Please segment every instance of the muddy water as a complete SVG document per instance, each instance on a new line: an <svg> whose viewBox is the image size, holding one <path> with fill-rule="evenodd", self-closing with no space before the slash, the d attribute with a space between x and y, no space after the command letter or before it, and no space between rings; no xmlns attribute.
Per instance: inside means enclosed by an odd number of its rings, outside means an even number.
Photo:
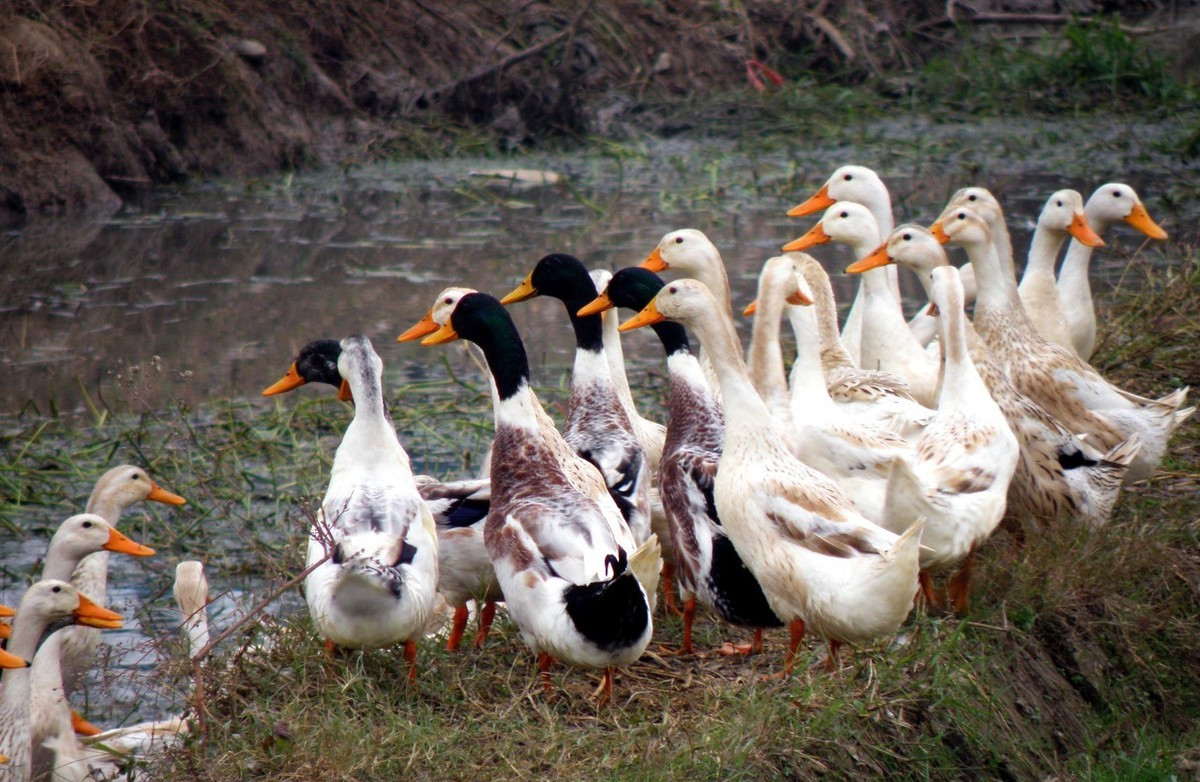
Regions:
<svg viewBox="0 0 1200 782"><path fill-rule="evenodd" d="M955 188L969 184L990 185L1006 204L1019 258L1041 204L1050 191L1069 185L1085 192L1112 178L1135 184L1155 216L1173 233L1197 215L1195 200L1164 199L1185 174L1167 156L1118 149L1074 159L1064 149L1086 148L1088 127L1051 127L1065 141L1030 151L1026 140L1045 128L1013 127L1002 129L894 125L859 134L856 148L796 149L754 156L711 147L663 145L629 158L542 158L521 165L559 173L566 183L533 185L487 179L472 172L497 167L489 161L401 165L243 183L208 184L164 192L107 219L39 220L0 235L0 421L101 409L151 411L181 401L203 408L205 400L250 399L279 376L299 348L313 338L365 333L374 340L392 382L437 377L442 370L426 348L396 344L393 337L420 317L443 286L464 285L502 295L517 284L545 252L570 251L592 266L614 268L641 262L665 231L690 225L706 232L723 251L737 303L750 301L760 264L816 220L786 218L785 210L811 194L839 161L865 162L881 170L892 192L898 221L929 222ZM179 703L178 695L128 683L157 664L161 648L146 639L168 635L175 624L166 572L149 577L142 563L114 557L113 604L151 607L124 632L109 635L112 686L94 689L91 714L112 723L161 715ZM572 339L559 302L541 299L513 309L539 382L551 383L570 367ZM209 577L220 599L212 608L218 625L253 600L254 577L216 572ZM0 560L9 574L28 572L44 551L43 539L0 539ZM1115 280L1139 240L1120 228L1110 238L1117 249L1096 255L1094 272L1100 280ZM633 386L661 363L651 335L638 332L626 344ZM845 249L828 245L813 250L835 272L853 260ZM853 280L834 273L835 288L843 304L851 299ZM14 602L19 588L11 575L4 579L0 600ZM1147 260L1169 263L1169 255L1151 253ZM987 170L979 161L986 155L997 167Z"/></svg>

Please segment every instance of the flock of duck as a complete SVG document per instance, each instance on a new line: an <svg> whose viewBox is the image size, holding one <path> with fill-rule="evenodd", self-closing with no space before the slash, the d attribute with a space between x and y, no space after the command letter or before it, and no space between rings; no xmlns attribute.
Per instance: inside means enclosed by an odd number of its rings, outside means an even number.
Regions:
<svg viewBox="0 0 1200 782"><path fill-rule="evenodd" d="M1142 398L1112 385L1087 363L1097 339L1087 268L1102 231L1122 220L1152 238L1166 238L1130 186L1106 183L1087 202L1073 189L1053 193L1041 212L1020 285L1000 203L982 187L961 189L929 229L909 224L894 229L888 190L871 169L845 165L790 216L824 212L818 224L763 265L754 302L752 339L744 354L736 333L728 281L719 251L700 230L670 231L638 268L590 272L574 256L549 254L503 299L462 287L442 290L423 319L398 338L434 345L465 339L482 351L490 376L496 432L480 479L445 482L414 474L384 403L382 361L365 336L312 341L264 396L316 382L332 385L354 405L308 545L304 593L314 625L330 649L404 645L409 678L416 678L417 641L425 636L441 597L455 610L447 648L459 647L475 600L482 646L500 601L533 654L548 693L553 662L604 671L596 699L611 698L613 669L637 661L650 641L660 579L669 611L682 596L683 653L690 653L697 604L754 634L749 643L725 643L719 654L758 652L764 628L789 627L788 675L806 633L829 641L828 669L838 666L838 645L864 643L896 632L920 597L933 609L967 610L974 555L1003 520L1105 524L1125 483L1152 475L1175 428L1190 415L1184 387L1161 399ZM107 551L153 554L114 530L122 509L142 499L181 503L136 468L122 466L101 479L84 515L68 518L52 542L41 581L29 588L16 611L0 686L0 778L25 780L33 770L72 780L69 761L85 749L73 732L67 699L94 650L96 627L119 626L120 617L103 608ZM563 301L577 344L566 420L559 430L532 391L526 350L505 306L540 295ZM626 378L619 332L647 325L664 348L669 379L667 425L639 414ZM849 244L859 260L845 270L863 278L842 329L827 271L805 250L829 241ZM917 274L930 303L906 321L898 294L897 266ZM779 343L784 315L795 333L796 357L788 370ZM962 246L970 263L950 266L944 244ZM180 605L185 617L203 617L203 600ZM1069 237L1072 241L1056 279L1056 255ZM618 327L615 307L637 313Z"/></svg>

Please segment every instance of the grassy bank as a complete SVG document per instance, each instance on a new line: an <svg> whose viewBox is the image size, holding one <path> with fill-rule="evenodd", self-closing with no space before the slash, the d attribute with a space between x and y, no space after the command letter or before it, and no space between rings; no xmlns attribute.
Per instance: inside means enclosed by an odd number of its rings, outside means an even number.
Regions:
<svg viewBox="0 0 1200 782"><path fill-rule="evenodd" d="M782 665L785 638L769 635L765 654L742 661L707 655L681 658L659 648L678 645L681 627L676 617L659 617L651 653L616 677L615 703L598 711L589 698L598 677L558 667L551 699L537 685L533 661L510 623L500 618L486 649L447 653L432 639L421 644L419 681L409 686L395 649L327 657L303 611L250 624L227 640L202 669L203 718L190 741L163 761L159 777L216 780L563 778L568 779L748 779L799 778L1168 780L1196 773L1200 730L1200 438L1192 421L1177 434L1159 476L1126 492L1111 525L1093 533L1065 524L1020 544L1000 533L985 548L972 612L963 620L915 612L898 637L848 655L836 675L823 673L823 648L810 641L806 664L789 681L763 680ZM125 531L159 548L163 576L178 558L200 556L221 579L253 578L260 596L301 570L303 538L348 411L327 393L305 390L271 403L229 403L136 416L97 400L88 421L31 416L7 420L0 441L0 518L60 518L86 494L91 479L114 460L135 460L192 502L167 527L151 508ZM1181 383L1198 383L1193 336L1200 327L1200 259L1194 249L1174 247L1179 264L1155 272L1134 262L1107 312L1097 364L1134 391L1162 393ZM475 377L391 391L395 421L407 447L439 475L471 472L465 454L479 454L490 435L486 387ZM696 641L702 650L737 637L730 629L701 620ZM162 678L187 691L189 671L178 660L165 666ZM140 385L154 380L136 373L122 380L125 398L136 401ZM43 535L47 529L11 524L10 534ZM543 398L562 399L562 389L543 389Z"/></svg>

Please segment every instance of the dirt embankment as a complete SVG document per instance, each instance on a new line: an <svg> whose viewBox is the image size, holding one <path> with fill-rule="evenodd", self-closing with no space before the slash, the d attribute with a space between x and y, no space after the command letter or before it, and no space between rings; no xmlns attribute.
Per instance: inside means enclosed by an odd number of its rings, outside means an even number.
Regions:
<svg viewBox="0 0 1200 782"><path fill-rule="evenodd" d="M769 82L772 73L748 64L755 60L786 73L815 70L878 76L888 68L911 63L913 40L935 41L954 32L940 0L892 0L886 3L766 0L731 3L600 0L441 3L428 0L349 2L338 0L107 0L103 1L9 0L0 11L0 214L115 206L129 192L192 175L249 175L283 168L351 162L387 154L420 152L427 139L452 136L456 127L482 127L502 145L529 144L548 137L619 133L631 124L656 131L653 117L638 110L649 100Z"/></svg>

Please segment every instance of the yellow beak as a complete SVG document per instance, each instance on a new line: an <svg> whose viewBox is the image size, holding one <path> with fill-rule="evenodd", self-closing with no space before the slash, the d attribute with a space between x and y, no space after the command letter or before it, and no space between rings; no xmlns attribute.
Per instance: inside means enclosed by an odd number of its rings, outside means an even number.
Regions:
<svg viewBox="0 0 1200 782"><path fill-rule="evenodd" d="M500 300L501 304L505 305L529 299L538 295L538 291L533 285L531 281L531 274L525 278L525 279L519 286ZM432 344L428 343L423 342L423 344Z"/></svg>
<svg viewBox="0 0 1200 782"><path fill-rule="evenodd" d="M619 331L624 332L632 330L641 327L665 321L665 316L658 312L655 301L652 300L646 307L637 314L619 326Z"/></svg>

